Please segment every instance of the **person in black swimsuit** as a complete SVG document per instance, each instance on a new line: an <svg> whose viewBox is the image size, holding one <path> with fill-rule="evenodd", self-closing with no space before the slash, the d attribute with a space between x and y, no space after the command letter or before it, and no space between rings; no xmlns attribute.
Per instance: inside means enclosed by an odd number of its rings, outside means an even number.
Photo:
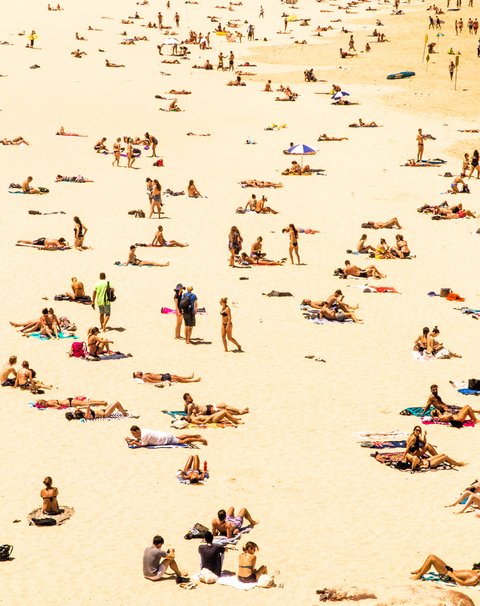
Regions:
<svg viewBox="0 0 480 606"><path fill-rule="evenodd" d="M84 226L78 216L75 216L73 220L74 222L74 245L75 249L80 250L85 250L86 247L83 246L84 238L88 230L85 225Z"/></svg>
<svg viewBox="0 0 480 606"><path fill-rule="evenodd" d="M477 172L477 179L479 179L480 177L479 155L479 150L474 150L471 160L471 168L470 173L468 177L468 179L470 179L475 171Z"/></svg>

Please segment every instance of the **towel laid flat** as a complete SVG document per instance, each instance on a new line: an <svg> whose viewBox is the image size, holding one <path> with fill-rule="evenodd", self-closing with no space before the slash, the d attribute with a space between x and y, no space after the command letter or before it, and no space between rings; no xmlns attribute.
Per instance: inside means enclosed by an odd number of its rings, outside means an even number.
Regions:
<svg viewBox="0 0 480 606"><path fill-rule="evenodd" d="M43 335L39 332L33 332L28 334L30 335L28 336L41 340L55 340L55 338L51 338L47 336ZM75 335L67 333L60 332L58 335L59 339L77 339L79 338Z"/></svg>
<svg viewBox="0 0 480 606"><path fill-rule="evenodd" d="M240 582L235 574L228 575L222 572L222 575L218 578L217 583L218 584L232 587L236 589L243 590L249 590L254 588L257 586L257 582L249 583Z"/></svg>

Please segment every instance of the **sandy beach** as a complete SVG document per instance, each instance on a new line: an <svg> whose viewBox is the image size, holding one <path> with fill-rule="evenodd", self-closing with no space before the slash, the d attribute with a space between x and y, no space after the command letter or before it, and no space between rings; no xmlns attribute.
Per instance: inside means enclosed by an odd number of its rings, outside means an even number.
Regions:
<svg viewBox="0 0 480 606"><path fill-rule="evenodd" d="M458 203L479 214L479 180L469 179L470 196L446 194L453 177L460 174L463 155L479 148L480 134L459 131L479 128L477 35L455 34L454 19L476 17L478 7L449 11L442 0L442 30L428 30L428 2L400 2L401 15L392 15L393 3L371 1L340 11L341 2L264 3L265 17L259 18L260 5L249 0L226 11L210 0L147 4L63 0L61 12L30 0L6 7L0 34L0 98L0 139L23 136L31 145L0 145L1 237L3 295L0 316L3 366L11 355L29 361L41 379L55 388L40 396L18 389L0 389L0 425L4 439L3 489L0 499L0 542L15 546L10 562L0 562L1 604L127 604L161 600L200 604L315 604L317 588L363 586L379 596L361 604L426 604L425 600L396 601L409 587L436 590L435 583L411 581L408 576L433 552L455 568L468 568L480 558L474 537L479 522L474 512L458 517L445 507L478 477L478 428L423 425L437 451L469 465L433 473L404 473L377 463L355 432L410 432L421 419L398 415L405 407L424 406L434 382L446 404L478 406L476 397L459 394L448 382L478 377L478 323L457 308L480 308L476 263L480 241L478 218L438 222L416 210L424 204ZM224 568L236 573L243 544L250 539L260 547L256 562L267 565L279 587L241 591L227 586L199 584L193 592L180 589L173 579L152 583L142 577L142 553L156 533L175 549L177 563L190 577L199 572L198 540L185 541L184 536L197 521L209 527L219 508L247 507L259 524L225 555ZM68 356L72 341L25 338L9 324L39 317L45 305L76 324L79 341L86 341L88 328L99 325L97 311L86 305L54 300L77 276L90 296L101 272L105 272L117 295L106 337L129 358L92 363ZM198 449L128 449L124 440L132 424L177 434L164 410L182 410L185 391L201 404L225 403L250 410L239 427L198 429L209 444ZM89 423L67 422L63 410L38 410L28 405L40 397L59 399L78 395L120 403L140 418ZM172 308L175 284L191 285L206 313L197 316L193 336L204 341L194 346L174 339L175 315L161 313L161 307ZM109 151L117 137L142 137L147 130L158 139L157 155L165 165L157 168L144 145L133 169L112 167L113 156L95 153L94 144L105 136ZM339 288L364 322L316 324L303 318L302 299L324 300ZM73 517L56 529L28 526L27 515L40 505L43 477L52 475L61 504L75 508ZM228 233L234 224L241 230L244 252L261 235L268 260L288 259L279 267L228 267ZM364 232L372 246L403 233L415 258L399 261L348 255ZM162 220L129 216L131 210L149 211L145 180L149 177L175 192L185 191L191 178L205 198L164 195ZM462 358L416 362L411 348L424 326L441 328L440 341ZM88 228L84 250L49 251L15 246L16 241L64 237L72 243L75 214ZM186 247L137 248L137 256L169 267L124 267L131 243L150 243L160 223L166 238L190 244ZM170 47L156 48L170 35L186 41L190 31L210 33L210 49L188 44L188 57L170 65ZM298 161L324 171L303 177L281 175L294 158L282 153L291 143L308 145L319 151ZM175 475L192 453L207 461L210 477L203 486L180 484ZM202 382L158 388L132 380L135 371L201 376ZM245 352L223 352L219 298L228 296L235 336ZM342 280L332 274L347 259L359 266L374 264L387 278ZM425 141L424 159L442 158L447 163L425 168L403 166L417 154L417 129L436 137ZM320 233L299 233L300 266L289 263L289 236L281 231L290 224ZM265 195L278 214L235 213L253 195ZM213 30L230 19L238 19L243 42L229 42ZM9 184L21 184L29 175L48 195L10 195ZM361 223L399 218L402 230L363 230ZM448 73L450 46L461 52L456 91ZM335 106L331 99L332 83L339 85L357 105ZM251 178L284 184L278 189L241 188L240 182ZM235 53L235 72L217 70L218 54ZM339 48L348 49L349 35L339 30L352 30L358 57L340 59ZM465 303L426 295L443 287L460 294ZM368 284L394 287L400 294L371 294L358 287ZM275 102L281 84L299 94L295 102ZM422 60L425 33L437 44L428 64ZM55 183L57 175L84 176L94 183ZM239 69L255 75L242 77L247 86L226 86ZM390 81L387 74L412 69L415 77ZM457 587L480 605L478 587ZM167 29L147 28L161 10ZM378 43L370 35L377 26L390 42ZM381 128L348 128L360 118ZM302 72L313 67L317 82L306 83ZM291 292L292 297L265 297L271 290ZM55 136L60 127L86 137ZM319 143L321 133L348 140ZM163 111L175 97L182 112ZM247 24L255 25L255 41L247 42ZM31 29L39 35L32 49L26 47ZM298 17L284 32L284 13ZM132 36L149 38L131 45L119 44ZM214 70L193 69L209 59ZM78 48L88 54L79 60L70 54ZM126 67L105 68L105 59ZM316 27L334 27L317 37ZM262 92L269 79L275 92ZM137 12L143 18L120 23ZM190 95L169 94L186 88Z"/></svg>

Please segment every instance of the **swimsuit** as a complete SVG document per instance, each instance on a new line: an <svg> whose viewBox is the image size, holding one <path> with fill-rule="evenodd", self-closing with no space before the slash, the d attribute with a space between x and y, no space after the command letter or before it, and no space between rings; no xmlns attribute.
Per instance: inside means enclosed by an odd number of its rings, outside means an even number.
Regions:
<svg viewBox="0 0 480 606"><path fill-rule="evenodd" d="M37 239L32 242L33 245L44 246L45 244L46 238L42 237L44 238L41 238Z"/></svg>
<svg viewBox="0 0 480 606"><path fill-rule="evenodd" d="M167 373L159 375L161 376L161 381L172 381L172 379L171 374Z"/></svg>
<svg viewBox="0 0 480 606"><path fill-rule="evenodd" d="M257 582L257 580L256 575L252 572L249 576L245 577L237 576L238 580L243 583L253 583ZM242 568L250 568L252 567L243 566L239 566Z"/></svg>

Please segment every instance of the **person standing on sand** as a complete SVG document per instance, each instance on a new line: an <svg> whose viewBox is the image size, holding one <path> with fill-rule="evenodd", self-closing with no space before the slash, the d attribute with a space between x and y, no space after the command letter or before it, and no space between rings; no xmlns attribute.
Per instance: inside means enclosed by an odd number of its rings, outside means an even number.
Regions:
<svg viewBox="0 0 480 606"><path fill-rule="evenodd" d="M157 16L158 18L158 25L159 29L162 29L163 19L162 13L160 12L159 11Z"/></svg>
<svg viewBox="0 0 480 606"><path fill-rule="evenodd" d="M99 276L99 282L95 285L92 296L92 308L95 309L95 302L97 302L100 316L100 323L102 332L106 331L107 324L110 318L111 312L111 302L107 295L107 291L114 291L110 284L106 279L106 274L102 271Z"/></svg>
<svg viewBox="0 0 480 606"><path fill-rule="evenodd" d="M185 340L186 344L190 344L193 328L196 324L195 318L198 306L198 301L197 297L193 292L193 287L189 286L186 293L183 294L179 304L179 308L182 314L185 326Z"/></svg>
<svg viewBox="0 0 480 606"><path fill-rule="evenodd" d="M424 147L424 141L425 137L422 133L422 129L420 128L419 127L418 132L416 139L417 141L417 157L416 162L421 162L423 157Z"/></svg>
<svg viewBox="0 0 480 606"><path fill-rule="evenodd" d="M135 158L133 152L133 144L132 139L128 139L127 150L127 168L132 168L135 161Z"/></svg>
<svg viewBox="0 0 480 606"><path fill-rule="evenodd" d="M175 339L182 339L181 332L183 317L182 313L179 307L179 304L182 298L184 287L180 282L174 289L174 305L176 316Z"/></svg>
<svg viewBox="0 0 480 606"><path fill-rule="evenodd" d="M234 56L233 51L230 51L229 58L229 71L234 71Z"/></svg>
<svg viewBox="0 0 480 606"><path fill-rule="evenodd" d="M264 10L262 4L260 7L259 18L264 18Z"/></svg>
<svg viewBox="0 0 480 606"><path fill-rule="evenodd" d="M178 13L178 12L176 12L174 18L175 24L178 29L180 21L180 17Z"/></svg>
<svg viewBox="0 0 480 606"><path fill-rule="evenodd" d="M450 79L452 82L455 69L455 65L453 61L451 61L448 68L450 76Z"/></svg>
<svg viewBox="0 0 480 606"><path fill-rule="evenodd" d="M115 166L115 162L118 168L121 156L121 139L119 136L113 146L114 161L113 161L111 166Z"/></svg>
<svg viewBox="0 0 480 606"><path fill-rule="evenodd" d="M292 264L294 264L293 255L294 251L297 258L297 264L300 265L300 259L298 249L298 232L294 225L295 224L291 224L286 228L282 229L282 233L288 233L289 237L289 256Z"/></svg>
<svg viewBox="0 0 480 606"><path fill-rule="evenodd" d="M221 310L220 312L222 324L221 329L221 334L225 352L230 351L228 350L227 339L231 342L237 347L237 351L241 352L243 351L240 344L233 338L232 333L232 328L233 328L231 316L231 311L228 305L228 301L226 297L220 299Z"/></svg>

